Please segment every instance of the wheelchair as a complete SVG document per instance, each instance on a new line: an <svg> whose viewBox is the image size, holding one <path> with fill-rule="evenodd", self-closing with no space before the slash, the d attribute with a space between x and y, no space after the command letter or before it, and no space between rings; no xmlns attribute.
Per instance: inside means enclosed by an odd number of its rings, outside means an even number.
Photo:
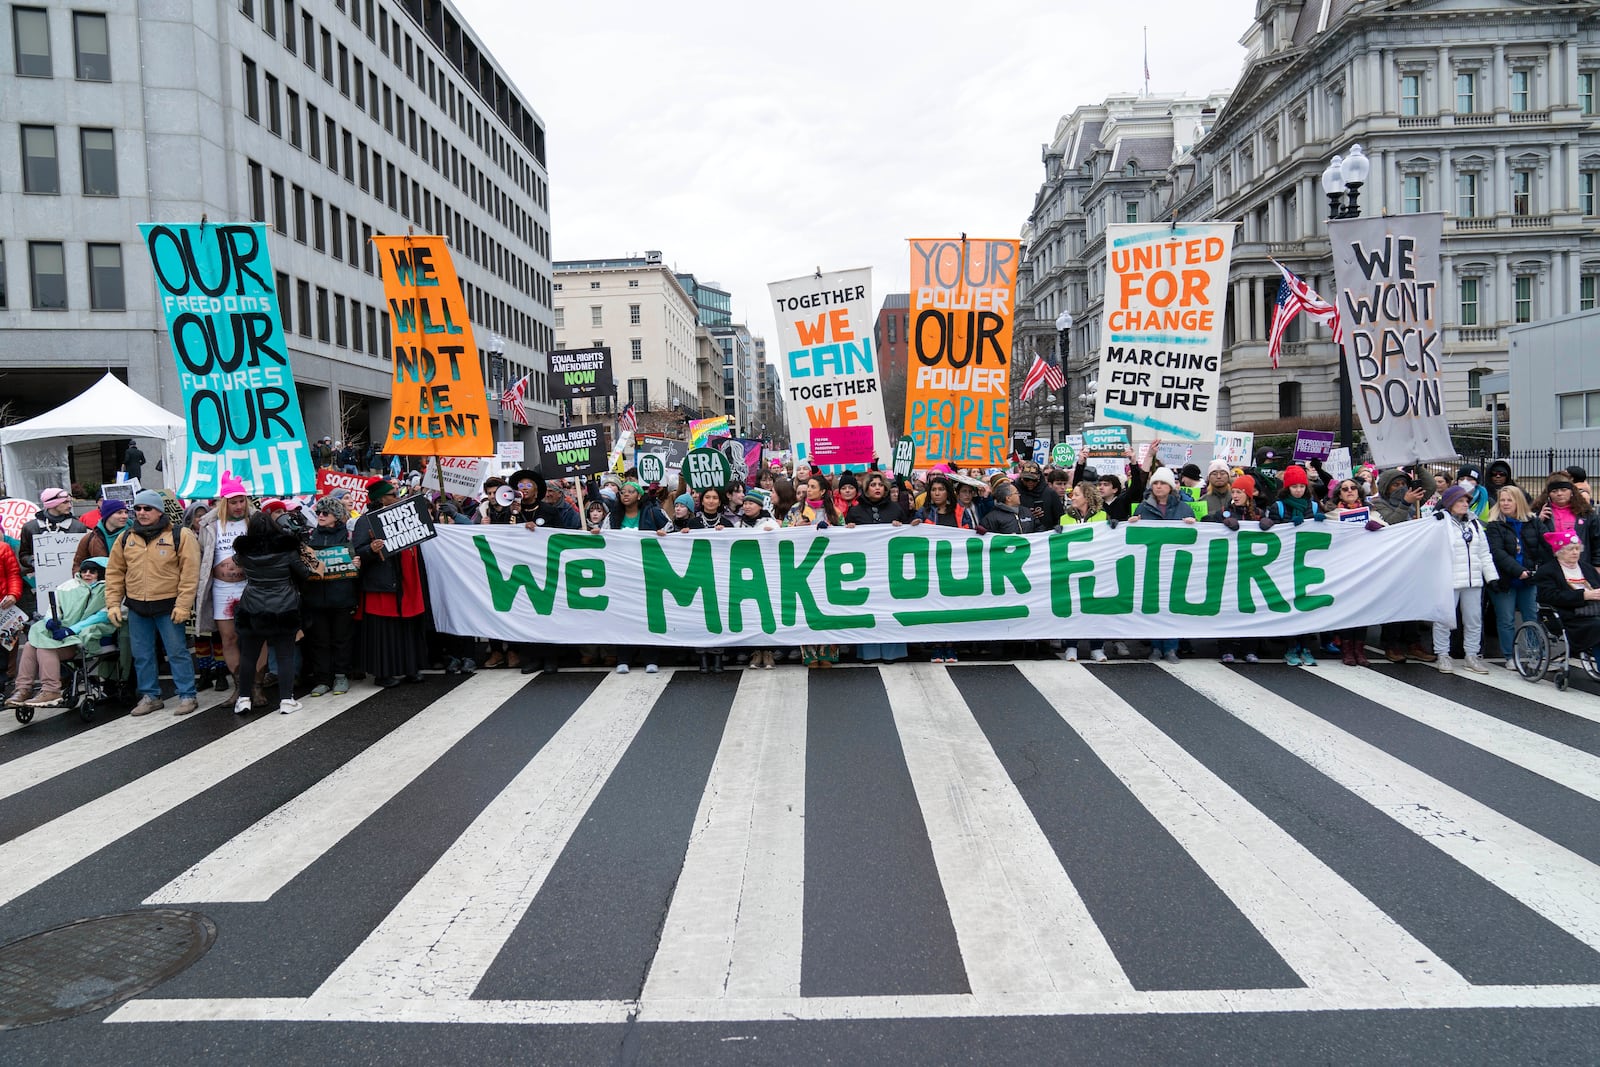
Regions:
<svg viewBox="0 0 1600 1067"><path fill-rule="evenodd" d="M120 655L116 634L110 634L103 636L98 650L80 649L79 654L61 665L62 677L62 704L67 710L75 711L83 722L92 721L100 706L116 688L116 677ZM26 726L33 720L36 709L31 707L18 707L14 709L18 723Z"/></svg>
<svg viewBox="0 0 1600 1067"><path fill-rule="evenodd" d="M1552 608L1540 605L1536 620L1524 622L1516 629L1513 644L1513 662L1518 672L1526 681L1537 682L1552 674L1558 690L1567 690L1570 680L1570 671L1573 659L1564 625L1558 612ZM1600 682L1600 670L1592 648L1576 657L1579 666L1593 681Z"/></svg>

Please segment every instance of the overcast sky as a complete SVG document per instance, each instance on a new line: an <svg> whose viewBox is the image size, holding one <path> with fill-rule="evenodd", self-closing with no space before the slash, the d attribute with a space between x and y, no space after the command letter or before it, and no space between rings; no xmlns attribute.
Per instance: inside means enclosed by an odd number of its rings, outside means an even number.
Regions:
<svg viewBox="0 0 1600 1067"><path fill-rule="evenodd" d="M771 342L777 338L766 283L813 271L872 266L874 308L886 293L907 289L909 237L1017 237L1043 176L1039 147L1073 108L1143 86L1143 27L1148 26L1151 93L1202 93L1232 87L1243 65L1242 37L1255 7L1249 0L1088 4L1055 0L982 0L969 6L942 0L817 0L793 6L738 0L613 0L609 3L455 0L469 22L544 121L547 136L553 254L556 259L616 257L658 248L670 264L732 291L735 316Z"/></svg>

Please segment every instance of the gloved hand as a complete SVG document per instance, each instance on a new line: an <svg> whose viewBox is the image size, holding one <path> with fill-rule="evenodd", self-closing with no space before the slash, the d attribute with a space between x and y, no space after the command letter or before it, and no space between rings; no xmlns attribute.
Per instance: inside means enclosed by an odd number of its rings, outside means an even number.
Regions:
<svg viewBox="0 0 1600 1067"><path fill-rule="evenodd" d="M109 620L115 625L120 627L125 623L125 615L121 606L117 605L107 607L108 616Z"/></svg>
<svg viewBox="0 0 1600 1067"><path fill-rule="evenodd" d="M1300 526L1304 521L1303 517L1296 515L1291 521L1292 525L1296 527Z"/></svg>
<svg viewBox="0 0 1600 1067"><path fill-rule="evenodd" d="M175 625L184 625L191 619L193 612L191 608L183 607L175 607L172 613L172 620Z"/></svg>
<svg viewBox="0 0 1600 1067"><path fill-rule="evenodd" d="M1319 509L1312 516L1313 521L1321 523L1326 520L1326 514Z"/></svg>
<svg viewBox="0 0 1600 1067"><path fill-rule="evenodd" d="M1384 528L1384 524L1379 519L1369 519L1365 524L1365 529L1371 532L1375 532Z"/></svg>
<svg viewBox="0 0 1600 1067"><path fill-rule="evenodd" d="M1269 516L1263 515L1259 521L1259 526L1261 530L1266 531L1271 529L1274 525L1273 521Z"/></svg>
<svg viewBox="0 0 1600 1067"><path fill-rule="evenodd" d="M1229 512L1224 514L1222 521L1223 525L1231 531L1239 531L1240 525L1238 518L1233 513Z"/></svg>
<svg viewBox="0 0 1600 1067"><path fill-rule="evenodd" d="M65 641L73 632L54 618L46 620L46 629L52 639L58 641Z"/></svg>

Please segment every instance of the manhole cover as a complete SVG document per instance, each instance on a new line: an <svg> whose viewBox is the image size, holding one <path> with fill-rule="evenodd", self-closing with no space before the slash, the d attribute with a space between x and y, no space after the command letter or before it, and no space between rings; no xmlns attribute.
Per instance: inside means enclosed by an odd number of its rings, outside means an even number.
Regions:
<svg viewBox="0 0 1600 1067"><path fill-rule="evenodd" d="M213 922L197 912L174 909L150 909L81 920L0 946L0 1030L35 1025L98 1010L140 994L187 968L210 948L217 934Z"/></svg>

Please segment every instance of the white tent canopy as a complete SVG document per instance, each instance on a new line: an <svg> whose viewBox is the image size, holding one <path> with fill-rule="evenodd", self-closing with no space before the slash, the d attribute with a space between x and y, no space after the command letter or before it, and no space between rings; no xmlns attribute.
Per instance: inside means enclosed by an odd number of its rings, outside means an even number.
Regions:
<svg viewBox="0 0 1600 1067"><path fill-rule="evenodd" d="M108 372L93 386L70 401L36 418L0 429L0 458L3 464L7 495L37 500L37 494L50 485L67 485L70 475L67 450L74 441L128 438L159 442L159 456L167 481L178 482L187 447L186 421L146 398ZM155 459L147 463L145 482L154 484Z"/></svg>

